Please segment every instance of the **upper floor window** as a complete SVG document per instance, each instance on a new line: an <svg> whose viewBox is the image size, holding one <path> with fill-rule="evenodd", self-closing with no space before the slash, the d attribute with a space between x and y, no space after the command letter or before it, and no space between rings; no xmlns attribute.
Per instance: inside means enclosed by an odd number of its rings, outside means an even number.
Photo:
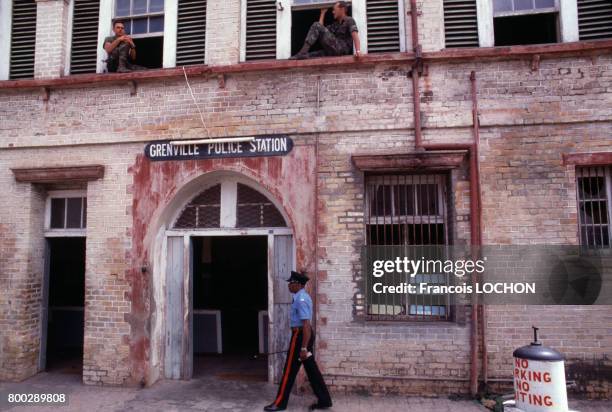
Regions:
<svg viewBox="0 0 612 412"><path fill-rule="evenodd" d="M478 19L477 10L477 0L471 0L459 1L455 0L444 0L444 14L445 48L465 47L479 47Z"/></svg>
<svg viewBox="0 0 612 412"><path fill-rule="evenodd" d="M36 35L37 6L35 0L14 0L12 3L11 19L10 24L11 29L10 38L10 51L9 74L9 79L17 79L30 78L34 77L34 66Z"/></svg>
<svg viewBox="0 0 612 412"><path fill-rule="evenodd" d="M100 5L100 0L73 0L72 9L72 20L70 44L70 61L69 70L70 74L91 73L96 73L97 63L98 27L99 23Z"/></svg>
<svg viewBox="0 0 612 412"><path fill-rule="evenodd" d="M159 36L163 36L164 18L164 0L117 0L115 8L115 17L123 20L125 25L126 32L131 34L134 37Z"/></svg>
<svg viewBox="0 0 612 412"><path fill-rule="evenodd" d="M559 0L493 0L494 28L495 46L523 45L534 44L554 43L558 42L560 37L559 26Z"/></svg>
<svg viewBox="0 0 612 412"><path fill-rule="evenodd" d="M158 68L162 67L163 60L164 22L164 0L117 0L115 4L114 16L116 20L120 20L124 22L125 32L133 38L136 46L136 57L135 64L149 68Z"/></svg>
<svg viewBox="0 0 612 412"><path fill-rule="evenodd" d="M241 60L284 59L296 54L302 47L312 24L319 21L320 9L330 7L323 22L326 26L334 22L332 7L335 3L324 0L288 0L284 1L262 0L246 0L242 4L243 35L241 49ZM347 15L353 18L357 26L362 53L383 52L396 52L405 50L404 33L404 2L400 0L347 0ZM321 46L314 43L308 51L315 52Z"/></svg>
<svg viewBox="0 0 612 412"><path fill-rule="evenodd" d="M612 38L612 1L608 0L577 0L578 12L579 34L580 40L589 40L608 39Z"/></svg>

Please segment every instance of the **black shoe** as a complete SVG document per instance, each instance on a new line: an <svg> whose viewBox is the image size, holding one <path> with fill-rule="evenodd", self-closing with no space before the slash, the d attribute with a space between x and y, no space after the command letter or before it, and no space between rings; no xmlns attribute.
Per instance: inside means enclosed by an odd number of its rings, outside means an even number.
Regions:
<svg viewBox="0 0 612 412"><path fill-rule="evenodd" d="M318 403L318 402L310 405L309 408L310 411L318 409L327 409L331 407L332 406L331 404L327 405L324 405Z"/></svg>
<svg viewBox="0 0 612 412"><path fill-rule="evenodd" d="M300 52L296 54L295 55L290 57L289 60L303 60L308 58L308 55L309 54Z"/></svg>
<svg viewBox="0 0 612 412"><path fill-rule="evenodd" d="M264 411L281 411L286 409L286 407L282 407L274 405L274 403L271 404L264 407Z"/></svg>

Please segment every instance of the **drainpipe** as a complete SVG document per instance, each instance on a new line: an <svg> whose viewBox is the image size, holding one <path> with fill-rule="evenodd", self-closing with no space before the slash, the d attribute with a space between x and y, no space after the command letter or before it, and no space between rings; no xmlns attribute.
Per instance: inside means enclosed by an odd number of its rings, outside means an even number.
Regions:
<svg viewBox="0 0 612 412"><path fill-rule="evenodd" d="M473 108L473 132L474 140L472 144L423 144L422 134L419 80L419 73L422 73L423 66L422 49L419 42L418 29L418 17L416 0L410 0L412 42L415 55L414 63L412 67L413 103L415 139L415 150L419 151L426 150L468 150L470 159L470 218L471 240L472 249L478 250L482 244L480 184L478 152L479 138L478 109L476 82L475 72L472 71L470 76ZM472 297L471 314L470 351L470 392L472 396L476 396L478 389L478 325L479 321L478 312L477 297L474 293ZM486 376L487 367L486 356L486 345L483 345L483 376ZM475 274L471 280L475 282ZM485 329L483 323L483 338ZM484 316L484 307L482 311Z"/></svg>
<svg viewBox="0 0 612 412"><path fill-rule="evenodd" d="M480 187L480 179L478 155L478 146L480 139L480 131L478 123L478 103L476 89L476 75L473 71L470 76L472 95L472 112L474 141L470 144L453 143L447 144L424 144L422 139L420 95L419 86L418 65L423 63L420 57L420 46L417 39L413 38L413 44L418 44L415 48L416 60L412 70L413 100L414 108L415 149L419 151L426 150L468 150L470 161L470 242L473 248L478 250L482 243ZM473 293L472 298L470 337L470 395L475 396L478 392L478 312L477 297ZM416 0L411 0L411 9L413 30L412 31L413 36L418 33L416 29ZM487 375L487 356L486 345L483 344L483 366L483 377ZM485 327L483 323L482 328L484 336ZM475 275L473 275L472 282L476 281ZM482 310L484 318L484 307Z"/></svg>
<svg viewBox="0 0 612 412"><path fill-rule="evenodd" d="M476 74L473 70L470 75L473 113L473 126L474 144L476 152L475 157L477 199L478 211L477 209L478 235L478 254L477 258L481 259L482 233L482 194L480 184L480 165L478 153L480 142L480 138L479 119L478 115L479 111ZM484 384L487 385L488 375L488 353L486 341L486 305L479 305L480 311L481 333L481 352L482 376Z"/></svg>
<svg viewBox="0 0 612 412"><path fill-rule="evenodd" d="M411 23L412 43L415 57L411 72L413 91L413 107L414 119L415 145L417 150L423 150L422 145L422 132L421 119L420 96L419 84L423 66L422 59L422 50L419 42L418 29L418 21L416 0L410 0L410 7Z"/></svg>

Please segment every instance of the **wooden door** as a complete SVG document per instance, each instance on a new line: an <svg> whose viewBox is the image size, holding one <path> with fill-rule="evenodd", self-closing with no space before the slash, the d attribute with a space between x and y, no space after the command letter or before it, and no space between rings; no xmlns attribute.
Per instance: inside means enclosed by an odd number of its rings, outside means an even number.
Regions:
<svg viewBox="0 0 612 412"><path fill-rule="evenodd" d="M165 337L165 360L164 369L166 378L175 379L190 379L192 375L193 350L192 339L192 292L191 288L192 280L191 249L189 237L179 236L167 236L166 272Z"/></svg>
<svg viewBox="0 0 612 412"><path fill-rule="evenodd" d="M269 284L269 309L269 342L268 355L269 382L278 383L282 375L286 354L290 341L290 311L292 300L291 294L288 290L286 279L290 277L290 272L293 268L293 237L289 235L270 235L268 240Z"/></svg>
<svg viewBox="0 0 612 412"><path fill-rule="evenodd" d="M45 238L44 264L42 284L41 291L42 289L41 310L41 320L40 318L41 325L39 361L39 371L44 371L46 368L46 357L48 334L48 318L50 275L50 266L51 242Z"/></svg>

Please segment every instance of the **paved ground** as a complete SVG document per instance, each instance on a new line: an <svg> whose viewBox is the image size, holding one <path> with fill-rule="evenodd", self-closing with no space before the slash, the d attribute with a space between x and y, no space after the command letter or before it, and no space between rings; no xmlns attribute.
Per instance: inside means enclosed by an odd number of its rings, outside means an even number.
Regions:
<svg viewBox="0 0 612 412"><path fill-rule="evenodd" d="M261 382L224 380L212 377L202 377L186 381L161 381L149 388L142 389L109 387L99 387L82 384L80 376L75 374L41 373L21 383L0 383L0 393L5 397L7 392L21 392L26 391L40 393L59 392L69 394L69 405L50 407L10 406L3 400L0 404L0 411L133 411L137 412L160 411L166 412L181 411L219 412L226 411L247 412L258 411L273 398L277 387ZM488 410L473 401L454 401L444 398L394 397L372 397L352 395L350 396L334 396L334 407L329 411L338 412L370 412L377 410L388 412L482 412ZM571 405L582 412L603 412L612 410L612 402L575 402ZM308 406L314 399L310 396L292 396L288 411L306 411Z"/></svg>

